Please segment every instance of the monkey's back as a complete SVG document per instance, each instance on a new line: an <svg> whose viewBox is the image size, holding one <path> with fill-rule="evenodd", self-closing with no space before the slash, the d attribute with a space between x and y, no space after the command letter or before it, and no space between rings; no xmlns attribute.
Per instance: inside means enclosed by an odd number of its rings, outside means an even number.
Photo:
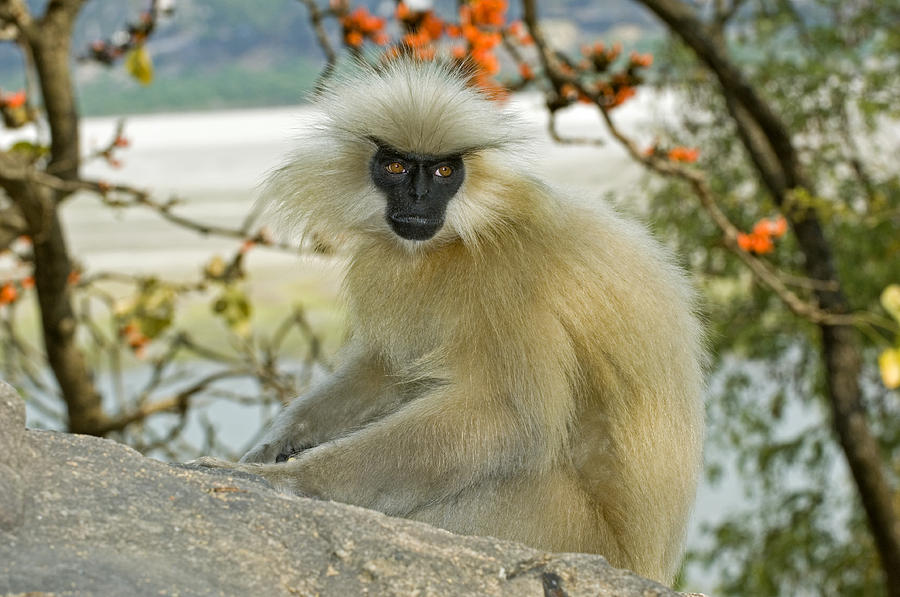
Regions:
<svg viewBox="0 0 900 597"><path fill-rule="evenodd" d="M564 270L569 281L564 292L551 293L555 300L553 307L573 341L579 374L573 387L578 409L570 440L573 468L614 529L632 568L647 569L666 561L671 566L677 565L700 471L703 433L703 373L705 358L702 328L695 312L695 296L682 270L673 263L671 255L640 225L619 215L603 200L586 205L569 198L560 205L560 224L567 233L554 267ZM660 573L674 574L674 568Z"/></svg>

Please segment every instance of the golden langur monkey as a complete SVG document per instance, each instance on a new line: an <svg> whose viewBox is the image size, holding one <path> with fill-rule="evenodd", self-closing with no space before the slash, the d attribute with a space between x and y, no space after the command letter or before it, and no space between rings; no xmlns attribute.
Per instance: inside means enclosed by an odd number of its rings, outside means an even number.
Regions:
<svg viewBox="0 0 900 597"><path fill-rule="evenodd" d="M356 67L317 96L323 119L306 133L288 163L273 175L268 191L278 198L271 207L290 228L342 240L350 257L344 281L351 328L341 367L326 381L285 408L262 440L235 465L206 458L197 463L231 467L257 474L293 493L349 503L424 522L455 532L515 540L542 550L599 553L615 565L670 584L677 569L700 470L703 429L703 343L692 292L682 272L646 231L597 199L585 200L542 182L521 155L524 135L514 117L468 84L465 71L445 64L401 58L379 67Z"/></svg>

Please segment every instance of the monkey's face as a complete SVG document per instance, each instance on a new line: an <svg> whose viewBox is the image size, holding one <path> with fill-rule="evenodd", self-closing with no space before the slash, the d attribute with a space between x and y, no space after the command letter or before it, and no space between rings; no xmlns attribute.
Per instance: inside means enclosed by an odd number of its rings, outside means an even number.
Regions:
<svg viewBox="0 0 900 597"><path fill-rule="evenodd" d="M370 163L372 182L385 194L387 201L385 216L387 222L394 233L406 240L424 241L433 238L444 224L447 205L460 188L465 176L463 160L461 155L434 156L402 152L378 142L378 149Z"/></svg>

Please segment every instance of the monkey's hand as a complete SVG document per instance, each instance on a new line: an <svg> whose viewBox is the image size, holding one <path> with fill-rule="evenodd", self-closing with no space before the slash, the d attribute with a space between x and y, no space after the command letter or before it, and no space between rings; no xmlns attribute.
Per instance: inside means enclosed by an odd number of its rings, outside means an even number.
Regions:
<svg viewBox="0 0 900 597"><path fill-rule="evenodd" d="M192 466L232 470L255 475L263 478L278 490L303 497L315 497L310 494L299 489L295 481L296 472L287 470L288 466L282 465L251 463L235 463L212 457L205 456L185 463Z"/></svg>
<svg viewBox="0 0 900 597"><path fill-rule="evenodd" d="M271 429L260 442L241 457L240 463L280 463L297 454L316 445L310 438L307 424L301 424L292 426L276 426Z"/></svg>

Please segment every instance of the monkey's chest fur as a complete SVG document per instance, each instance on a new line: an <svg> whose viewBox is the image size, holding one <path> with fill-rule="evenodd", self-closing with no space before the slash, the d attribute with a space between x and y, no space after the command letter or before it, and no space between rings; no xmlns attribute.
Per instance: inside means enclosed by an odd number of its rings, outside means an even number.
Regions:
<svg viewBox="0 0 900 597"><path fill-rule="evenodd" d="M347 272L345 286L350 309L351 329L400 370L451 360L461 351L469 354L480 351L483 360L494 361L522 335L522 322L538 310L549 314L550 305L542 299L540 291L522 263L511 263L508 257L501 260L493 256L475 255L460 242L453 242L421 254L414 254L390 245L373 243L353 257ZM371 276L371 271L379 271L378 278Z"/></svg>

